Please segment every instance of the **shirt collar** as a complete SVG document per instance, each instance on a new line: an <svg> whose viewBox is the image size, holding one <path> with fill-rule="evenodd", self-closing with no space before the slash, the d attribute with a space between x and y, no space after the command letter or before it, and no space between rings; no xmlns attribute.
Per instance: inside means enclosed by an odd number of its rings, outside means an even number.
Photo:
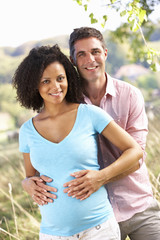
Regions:
<svg viewBox="0 0 160 240"><path fill-rule="evenodd" d="M105 96L107 96L107 94L108 94L114 97L116 96L116 92L115 87L113 83L113 79L109 74L105 73L106 78L107 82ZM91 103L90 99L86 96L84 94L85 102L87 103Z"/></svg>
<svg viewBox="0 0 160 240"><path fill-rule="evenodd" d="M116 92L115 87L113 83L113 79L110 75L106 73L106 77L107 81L106 91L105 95L109 94L110 95L114 97L116 96Z"/></svg>

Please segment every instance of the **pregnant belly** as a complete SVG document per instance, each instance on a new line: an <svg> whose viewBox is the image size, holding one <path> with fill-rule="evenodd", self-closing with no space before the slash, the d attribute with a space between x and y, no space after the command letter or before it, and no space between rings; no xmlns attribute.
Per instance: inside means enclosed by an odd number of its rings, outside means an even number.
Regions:
<svg viewBox="0 0 160 240"><path fill-rule="evenodd" d="M71 231L77 229L81 226L94 225L95 222L101 221L101 219L106 218L112 211L108 200L106 191L104 187L102 187L95 193L94 193L88 198L82 201L75 199L77 198L68 197L68 195L64 193L62 189L59 189L57 199L52 203L48 203L47 205L41 206L40 205L40 209L42 217L42 221L41 226L53 229L57 232L62 230L62 229L66 231Z"/></svg>

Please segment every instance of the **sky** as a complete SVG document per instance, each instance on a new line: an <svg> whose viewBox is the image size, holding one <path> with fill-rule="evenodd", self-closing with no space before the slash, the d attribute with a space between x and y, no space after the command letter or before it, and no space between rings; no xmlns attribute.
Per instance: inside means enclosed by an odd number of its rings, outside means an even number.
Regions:
<svg viewBox="0 0 160 240"><path fill-rule="evenodd" d="M84 11L83 7L78 5L75 1L71 0L0 0L0 46L8 46L15 47L29 41L40 40L66 34L70 34L73 30L75 28L83 26L90 26L94 27L98 29L102 32L107 29L114 30L120 24L121 20L117 15L109 11L108 14L109 19L104 30L101 26L100 23L96 24L91 24L90 22L89 13ZM92 5L89 5L90 12L95 12L97 17L101 16L105 9L104 5L107 0L92 0ZM160 6L153 15L157 16L160 11Z"/></svg>

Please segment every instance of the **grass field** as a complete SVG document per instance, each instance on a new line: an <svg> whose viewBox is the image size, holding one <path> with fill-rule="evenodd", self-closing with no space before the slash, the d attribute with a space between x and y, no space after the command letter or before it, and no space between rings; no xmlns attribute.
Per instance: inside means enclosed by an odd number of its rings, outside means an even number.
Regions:
<svg viewBox="0 0 160 240"><path fill-rule="evenodd" d="M14 142L7 144L7 142L1 143L0 144L0 240L9 240L13 239L24 240L38 240L39 227L40 219L40 215L39 210L37 205L33 203L32 199L23 191L21 184L22 179L24 179L25 175L22 157L21 156L18 150L18 143ZM155 196L160 202L160 189L159 176L157 177L152 171L152 169L149 169L149 172ZM155 166L148 160L148 164L152 165L155 170ZM149 155L153 157L154 152Z"/></svg>
<svg viewBox="0 0 160 240"><path fill-rule="evenodd" d="M37 205L33 204L32 200L23 190L21 184L21 180L25 177L24 171L23 162L18 151L18 143L13 143L5 145L0 144L0 180L1 178L0 185L0 240L8 240L12 239L27 240L38 240L39 227L40 217L39 211Z"/></svg>

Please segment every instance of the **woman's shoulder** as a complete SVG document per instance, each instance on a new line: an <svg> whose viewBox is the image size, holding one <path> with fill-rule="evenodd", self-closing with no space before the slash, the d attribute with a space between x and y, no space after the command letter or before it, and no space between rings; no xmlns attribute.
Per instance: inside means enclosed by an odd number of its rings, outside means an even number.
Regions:
<svg viewBox="0 0 160 240"><path fill-rule="evenodd" d="M112 120L112 118L105 110L100 107L94 105L88 104L84 104L83 103L82 108L84 108L86 113L88 113L88 114L91 118L92 119L97 118L95 119L99 119L103 118L101 119L106 119L110 121Z"/></svg>
<svg viewBox="0 0 160 240"><path fill-rule="evenodd" d="M87 111L93 112L97 113L96 112L98 113L99 112L104 112L104 110L97 106L90 104L84 104L86 103L82 104L84 103L80 104L81 108Z"/></svg>
<svg viewBox="0 0 160 240"><path fill-rule="evenodd" d="M32 121L33 118L31 118L29 119L22 124L20 128L20 132L23 131L24 131L29 128L31 127Z"/></svg>

